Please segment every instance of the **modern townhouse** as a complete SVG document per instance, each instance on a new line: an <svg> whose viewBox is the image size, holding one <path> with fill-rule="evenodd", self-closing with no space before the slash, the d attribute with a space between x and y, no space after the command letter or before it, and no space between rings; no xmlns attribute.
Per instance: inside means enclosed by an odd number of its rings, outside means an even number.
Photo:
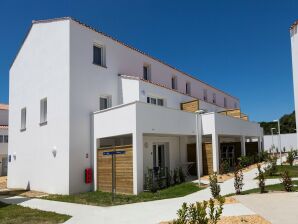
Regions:
<svg viewBox="0 0 298 224"><path fill-rule="evenodd" d="M144 190L144 177L148 169L161 172L182 167L188 175L206 174L219 170L220 161L227 160L230 166L235 165L238 156L248 154L254 154L261 150L263 133L259 124L249 121L247 116L241 112L239 99L193 77L153 57L123 43L110 36L69 17L39 21L34 21L10 69L10 125L9 134L10 138L9 153L12 157L8 167L8 187L17 188L26 188L50 193L69 194L99 189L109 191L111 187L111 156L107 155L110 151L119 151L124 154L116 155L116 192L136 194ZM89 176L92 170L92 181L85 177L86 172Z"/></svg>
<svg viewBox="0 0 298 224"><path fill-rule="evenodd" d="M8 105L4 104L0 104L0 176L5 176L7 175L8 153Z"/></svg>

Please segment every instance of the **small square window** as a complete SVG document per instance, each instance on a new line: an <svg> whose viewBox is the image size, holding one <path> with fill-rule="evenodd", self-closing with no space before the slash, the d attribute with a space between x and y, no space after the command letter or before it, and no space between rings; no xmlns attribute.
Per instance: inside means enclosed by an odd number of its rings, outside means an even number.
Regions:
<svg viewBox="0 0 298 224"><path fill-rule="evenodd" d="M93 47L93 64L105 67L105 51L103 46L99 46L95 45Z"/></svg>
<svg viewBox="0 0 298 224"><path fill-rule="evenodd" d="M99 100L100 101L99 104L99 109L102 110L109 108L112 106L111 96L101 96Z"/></svg>
<svg viewBox="0 0 298 224"><path fill-rule="evenodd" d="M162 99L157 99L157 105L162 106L164 105L164 100Z"/></svg>

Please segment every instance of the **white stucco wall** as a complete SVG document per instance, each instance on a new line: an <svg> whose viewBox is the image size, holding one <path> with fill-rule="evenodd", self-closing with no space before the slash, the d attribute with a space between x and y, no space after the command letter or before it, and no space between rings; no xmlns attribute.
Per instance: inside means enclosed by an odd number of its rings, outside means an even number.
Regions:
<svg viewBox="0 0 298 224"><path fill-rule="evenodd" d="M291 45L292 63L293 78L294 92L294 99L296 115L296 121L298 121L298 81L298 27L296 24L290 31L291 41ZM296 136L296 142L297 140L298 136Z"/></svg>
<svg viewBox="0 0 298 224"><path fill-rule="evenodd" d="M286 151L290 151L292 148L293 150L297 149L297 135L296 133L293 133L289 134L281 134L281 147L283 152L284 146L286 149ZM279 136L277 135L273 135L273 139L272 140L272 135L265 135L264 138L264 149L267 151L269 151L273 144L276 147L274 148L279 148Z"/></svg>
<svg viewBox="0 0 298 224"><path fill-rule="evenodd" d="M8 188L27 188L50 193L69 194L69 84L69 21L60 21L62 22L42 23L34 24L31 29L10 70L10 77L9 100L10 104L9 113L9 154L13 157L8 166ZM47 116L48 124L40 127L40 99L47 97L48 112ZM25 131L20 131L21 125L21 108L27 107L27 123ZM52 151L55 146L57 150L56 158L53 156Z"/></svg>

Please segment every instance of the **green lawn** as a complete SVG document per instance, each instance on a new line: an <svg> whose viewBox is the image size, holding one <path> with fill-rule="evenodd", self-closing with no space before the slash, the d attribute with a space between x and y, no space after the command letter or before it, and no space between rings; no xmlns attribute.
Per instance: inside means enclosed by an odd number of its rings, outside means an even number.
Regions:
<svg viewBox="0 0 298 224"><path fill-rule="evenodd" d="M188 182L177 185L158 191L155 193L147 192L143 192L138 195L126 195L120 194L116 195L115 201L112 203L111 193L103 192L99 191L93 192L82 193L74 195L52 195L44 197L44 199L60 201L67 202L83 204L102 206L106 206L126 204L133 203L149 201L165 199L170 198L181 197L193 193L202 189L198 187L198 185L191 182Z"/></svg>
<svg viewBox="0 0 298 224"><path fill-rule="evenodd" d="M52 212L46 212L35 209L26 208L18 205L10 205L0 202L0 224L38 224L42 223L49 224L53 224L62 223L68 220L70 217L66 215L59 214Z"/></svg>
<svg viewBox="0 0 298 224"><path fill-rule="evenodd" d="M270 176L267 174L265 174L265 178L267 179L280 178L282 173L286 170L290 171L289 172L289 175L292 177L298 177L298 166L282 165L283 166L279 166L281 165L277 166L277 173L271 176Z"/></svg>
<svg viewBox="0 0 298 224"><path fill-rule="evenodd" d="M285 187L281 184L277 184L273 185L269 185L265 187L266 191L285 191L284 188ZM259 188L254 188L256 189L253 189L241 192L241 195L244 195L254 193L258 193L260 192ZM298 181L293 181L293 185L296 185L293 188L294 191L298 191ZM226 197L235 195L234 192L233 194L225 195Z"/></svg>

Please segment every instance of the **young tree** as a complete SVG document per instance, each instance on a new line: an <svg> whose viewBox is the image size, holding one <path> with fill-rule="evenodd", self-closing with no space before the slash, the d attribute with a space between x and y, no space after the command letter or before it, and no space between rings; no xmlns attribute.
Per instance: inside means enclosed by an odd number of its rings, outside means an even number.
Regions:
<svg viewBox="0 0 298 224"><path fill-rule="evenodd" d="M209 175L209 181L211 193L214 199L215 197L215 199L218 198L220 195L220 185L218 183L217 177L217 173L215 172L211 175Z"/></svg>
<svg viewBox="0 0 298 224"><path fill-rule="evenodd" d="M234 185L236 193L237 194L241 194L242 189L244 184L243 181L243 173L241 169L238 168L240 167L237 167L234 172Z"/></svg>
<svg viewBox="0 0 298 224"><path fill-rule="evenodd" d="M294 191L293 190L293 185L292 180L290 176L288 171L286 169L283 174L281 176L281 181L284 187L285 191L290 192Z"/></svg>
<svg viewBox="0 0 298 224"><path fill-rule="evenodd" d="M258 177L259 185L260 193L264 193L266 192L265 189L265 180L264 173L261 168L261 165L259 164L257 165L258 171Z"/></svg>

